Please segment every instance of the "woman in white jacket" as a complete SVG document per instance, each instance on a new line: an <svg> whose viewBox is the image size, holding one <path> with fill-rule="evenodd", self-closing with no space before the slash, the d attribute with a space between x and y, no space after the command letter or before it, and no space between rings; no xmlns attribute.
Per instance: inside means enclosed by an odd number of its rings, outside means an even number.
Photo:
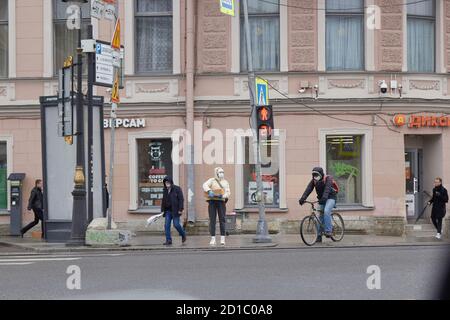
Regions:
<svg viewBox="0 0 450 320"><path fill-rule="evenodd" d="M228 181L225 180L223 168L218 167L214 169L215 175L213 178L208 179L203 185L203 189L206 195L208 204L208 208L210 224L209 226L211 238L210 245L215 247L216 243L215 231L216 227L216 217L218 214L219 219L221 238L221 245L225 245L225 227L226 203L230 195L230 189Z"/></svg>

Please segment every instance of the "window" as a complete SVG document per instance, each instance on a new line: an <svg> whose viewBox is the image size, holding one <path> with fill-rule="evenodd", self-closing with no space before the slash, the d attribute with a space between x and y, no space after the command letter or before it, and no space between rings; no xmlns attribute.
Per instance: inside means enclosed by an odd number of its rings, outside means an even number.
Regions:
<svg viewBox="0 0 450 320"><path fill-rule="evenodd" d="M278 71L280 68L280 20L279 1L270 1L266 2L254 0L248 0L248 8L252 50L253 67L255 71ZM241 55L240 53L241 71L247 71L246 32L245 34L244 10L241 4L240 40L241 39L240 47Z"/></svg>
<svg viewBox="0 0 450 320"><path fill-rule="evenodd" d="M8 77L8 0L0 0L0 77Z"/></svg>
<svg viewBox="0 0 450 320"><path fill-rule="evenodd" d="M54 73L57 74L59 69L63 67L65 59L70 55L74 56L74 60L76 61L75 57L78 40L78 29L69 30L67 27L67 17L69 16L66 11L69 6L79 4L71 3L65 3L59 0L54 0L53 2L54 32L54 59L55 63L54 68ZM90 24L90 2L81 5L82 13L82 22L81 26L82 30L82 39L87 38L87 25ZM87 72L87 64L85 63L83 67L85 72Z"/></svg>
<svg viewBox="0 0 450 320"><path fill-rule="evenodd" d="M135 60L137 73L166 72L171 72L173 65L173 26L172 0L136 0L135 18L136 32L136 49Z"/></svg>
<svg viewBox="0 0 450 320"><path fill-rule="evenodd" d="M161 204L163 193L163 180L166 175L173 176L173 172L171 156L172 150L172 143L171 139L137 139L138 165L138 208L143 209L155 207L159 207Z"/></svg>
<svg viewBox="0 0 450 320"><path fill-rule="evenodd" d="M266 207L279 208L280 204L280 178L279 155L279 141L278 139L271 145L261 145L261 150L262 176ZM255 195L257 190L256 183L256 176L253 152L253 139L250 137L245 137L244 143L245 161L243 166L244 196L244 201L245 207L257 206Z"/></svg>
<svg viewBox="0 0 450 320"><path fill-rule="evenodd" d="M364 0L326 0L326 66L327 70L331 71L364 70Z"/></svg>
<svg viewBox="0 0 450 320"><path fill-rule="evenodd" d="M412 3L418 1L408 0L411 4L408 5L407 18L407 36L408 46L407 50L408 60L408 71L415 72L433 72L435 69L435 17L435 1L431 0L426 2Z"/></svg>
<svg viewBox="0 0 450 320"><path fill-rule="evenodd" d="M363 135L330 135L326 137L326 170L327 174L332 175L338 184L340 189L338 195L337 203L341 205L362 205L362 145Z"/></svg>
<svg viewBox="0 0 450 320"><path fill-rule="evenodd" d="M0 141L0 210L3 209L7 209L8 207L8 203L7 199L8 199L7 177L8 173L7 168L7 142L5 141Z"/></svg>

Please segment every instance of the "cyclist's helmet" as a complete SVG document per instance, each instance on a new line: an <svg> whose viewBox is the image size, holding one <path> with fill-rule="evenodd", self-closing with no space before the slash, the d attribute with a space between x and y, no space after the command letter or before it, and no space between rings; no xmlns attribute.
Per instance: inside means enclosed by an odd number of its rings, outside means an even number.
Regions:
<svg viewBox="0 0 450 320"><path fill-rule="evenodd" d="M322 168L320 167L315 167L312 171L312 176L315 181L319 181L323 179L324 175L324 172Z"/></svg>

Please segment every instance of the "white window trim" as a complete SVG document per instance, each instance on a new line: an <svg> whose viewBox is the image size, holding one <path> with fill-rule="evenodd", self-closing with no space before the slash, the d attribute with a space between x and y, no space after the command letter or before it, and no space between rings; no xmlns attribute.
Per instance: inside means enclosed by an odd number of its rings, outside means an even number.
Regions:
<svg viewBox="0 0 450 320"><path fill-rule="evenodd" d="M7 146L7 179L9 176L13 171L14 166L13 165L13 136L11 135L0 135L0 141L2 142L6 142ZM7 209L9 212L11 208L9 198L10 200L10 182L8 179L7 184Z"/></svg>
<svg viewBox="0 0 450 320"><path fill-rule="evenodd" d="M153 131L155 132L128 133L129 157L129 170L130 192L130 196L129 211L135 211L139 209L138 200L138 180L137 173L138 169L137 140L142 139L171 139L173 144L172 136L172 132L164 131ZM172 177L175 184L179 185L180 174L179 161L173 161L173 173Z"/></svg>
<svg viewBox="0 0 450 320"><path fill-rule="evenodd" d="M446 49L444 45L445 29L444 31L445 16L444 1L435 1L435 64L435 70L432 72L441 73L446 73L445 58L445 51ZM407 7L405 7L402 12L403 32L403 55L402 72L408 72L408 39L407 16Z"/></svg>
<svg viewBox="0 0 450 320"><path fill-rule="evenodd" d="M9 78L16 78L16 0L9 0L8 3L8 74Z"/></svg>
<svg viewBox="0 0 450 320"><path fill-rule="evenodd" d="M135 66L135 0L126 0L124 6L124 11L125 21L124 44L126 49L125 56L125 75L133 75L136 73ZM173 49L172 74L177 75L181 74L181 5L179 0L172 0L172 16L173 26L172 24L173 31L172 38L173 42L172 47Z"/></svg>
<svg viewBox="0 0 450 320"><path fill-rule="evenodd" d="M371 128L328 128L324 129L319 129L319 151L320 165L322 168L326 168L326 137L330 135L363 135L361 166L362 178L362 205L365 207L374 207L373 196L373 189L372 152L373 132Z"/></svg>
<svg viewBox="0 0 450 320"><path fill-rule="evenodd" d="M317 0L318 12L317 11L318 22L317 28L318 46L318 71L323 72L327 71L326 66L326 11L325 0ZM374 30L369 30L366 23L367 19L367 12L365 9L364 12L363 22L364 28L364 62L363 71L375 71L375 35ZM366 7L374 4L374 0L364 0L364 6Z"/></svg>
<svg viewBox="0 0 450 320"><path fill-rule="evenodd" d="M280 35L280 60L279 64L280 70L279 72L289 72L288 58L288 13L287 0L280 0L279 11ZM240 6L239 2L237 2L235 11L235 15L232 19L231 24L232 33L231 34L231 73L240 73L240 49Z"/></svg>
<svg viewBox="0 0 450 320"><path fill-rule="evenodd" d="M53 65L53 55L54 57L53 48L53 13L52 0L43 0L43 61L43 77L48 78L52 78L54 74L53 71L54 66Z"/></svg>
<svg viewBox="0 0 450 320"><path fill-rule="evenodd" d="M240 162L235 167L235 209L240 210L245 209L244 188L244 179L243 175L244 169L242 162L244 158L245 152L245 144L244 138L252 135L240 135L235 138L236 154L237 155L236 159ZM279 135L280 142L279 147L279 177L280 181L279 190L279 208L275 209L287 209L286 175L286 130L281 129L277 129L274 131L278 131Z"/></svg>

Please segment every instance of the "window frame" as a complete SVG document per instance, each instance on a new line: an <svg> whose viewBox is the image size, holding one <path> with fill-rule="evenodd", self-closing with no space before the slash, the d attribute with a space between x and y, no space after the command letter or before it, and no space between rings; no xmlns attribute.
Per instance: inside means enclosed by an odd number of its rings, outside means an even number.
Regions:
<svg viewBox="0 0 450 320"><path fill-rule="evenodd" d="M368 36L366 28L365 19L365 8L364 10L366 4L365 0L362 1L363 7L361 11L357 12L341 10L334 11L328 12L327 5L327 1L323 0L324 2L324 33L323 37L324 45L324 67L326 72L362 72L367 70L367 59L366 54L367 38ZM362 69L348 69L330 70L327 64L327 38L326 34L327 30L327 16L342 17L362 17L362 30L363 34L362 45Z"/></svg>
<svg viewBox="0 0 450 320"><path fill-rule="evenodd" d="M57 24L66 24L68 20L59 18L56 17L57 8L57 6L56 2L61 0L52 0L52 21L51 19L52 27L52 37L53 41L52 46L53 64L52 62L53 68L53 76L57 76L58 75L58 71L62 68L62 66L58 66L56 65L57 61L57 55L55 31L56 31L55 26ZM81 19L81 24L80 26L83 33L83 27L91 23L90 13L89 12L89 16ZM74 52L74 59L77 59L75 58L76 52ZM82 72L85 73L85 71Z"/></svg>
<svg viewBox="0 0 450 320"><path fill-rule="evenodd" d="M242 29L242 25L244 22L244 11L242 7L242 1L239 5L239 13L238 17L239 21L239 68L240 72L247 73L248 71L248 64L246 69L243 68L244 57L243 53L247 54L246 51L246 42L244 42L244 46L240 45L241 44L240 39L245 39L245 34L240 33ZM278 12L274 13L248 13L249 20L254 17L258 18L277 17L279 24L279 32L281 33L282 27L282 23L281 19L282 13L282 0L278 0ZM255 71L272 73L281 71L282 67L283 58L281 57L282 51L282 43L281 34L277 38L279 51L278 54L278 68L273 70L256 70L254 63L253 68ZM243 32L245 33L245 27ZM247 64L247 61L244 62Z"/></svg>
<svg viewBox="0 0 450 320"><path fill-rule="evenodd" d="M7 42L6 53L7 57L6 58L5 73L3 76L0 72L0 79L5 79L9 78L9 74L10 70L9 66L10 60L10 54L9 50L10 44L10 25L9 27L10 19L9 13L10 9L10 4L9 0L5 0L6 4L7 13L6 18L6 20L1 20L0 18L0 26L6 26L6 36Z"/></svg>
<svg viewBox="0 0 450 320"><path fill-rule="evenodd" d="M14 167L13 162L13 148L14 140L12 135L0 135L0 141L2 142L6 142L7 162L7 177L11 174ZM5 209L0 209L0 216L5 215L9 215L11 208L9 198L10 200L10 182L8 179L7 184L7 208Z"/></svg>
<svg viewBox="0 0 450 320"><path fill-rule="evenodd" d="M168 1L172 1L172 11L160 12L152 12L138 13L138 0L133 0L133 11L134 45L134 64L133 68L136 75L156 75L160 74L165 75L173 74L174 70L174 58L175 54L174 49L174 39L175 41L174 32L174 22L175 18L174 13L174 4L172 0L166 0ZM137 18L157 18L160 17L169 17L173 19L171 24L172 30L172 39L171 43L172 49L172 59L170 68L166 70L162 71L139 71L137 67L137 56L138 52L137 47L138 43L137 38L138 33Z"/></svg>
<svg viewBox="0 0 450 320"><path fill-rule="evenodd" d="M353 206L337 204L337 207L342 210L349 209L363 209L367 208L374 209L373 194L373 169L372 171L373 163L372 155L373 133L373 128L325 128L323 129L319 129L318 133L319 145L319 163L322 168L327 168L327 154L326 146L327 136L346 135L357 135L362 136L361 147L361 185L362 187L361 198L362 205Z"/></svg>
<svg viewBox="0 0 450 320"><path fill-rule="evenodd" d="M442 48L438 48L438 43L437 39L438 35L438 5L435 0L433 0L433 16L421 15L413 14L409 14L407 8L405 9L406 15L406 29L405 36L406 40L404 44L407 52L406 57L406 61L405 62L407 71L413 73L424 73L431 74L437 72L438 64L438 55L437 57L438 51ZM419 71L410 69L409 61L409 57L410 53L408 49L409 44L408 41L408 22L410 18L412 19L416 19L424 21L433 21L434 41L433 47L434 47L433 63L433 67L431 71Z"/></svg>

